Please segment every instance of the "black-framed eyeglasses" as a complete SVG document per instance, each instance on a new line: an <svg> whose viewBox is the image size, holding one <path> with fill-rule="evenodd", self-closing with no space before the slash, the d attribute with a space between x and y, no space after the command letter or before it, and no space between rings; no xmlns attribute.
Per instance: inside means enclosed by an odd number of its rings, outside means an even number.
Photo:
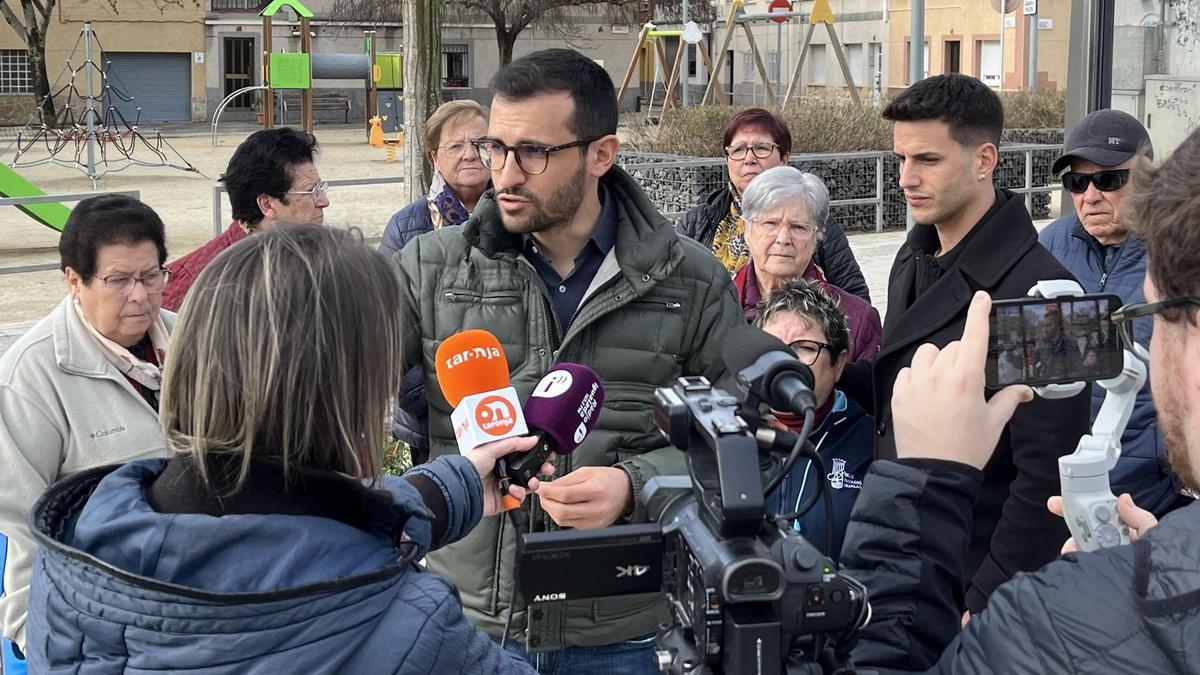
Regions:
<svg viewBox="0 0 1200 675"><path fill-rule="evenodd" d="M1063 174L1061 180L1064 187L1067 191L1076 194L1084 193L1088 188L1089 182L1102 192L1112 192L1120 189L1128 183L1130 176L1130 169L1119 169L1089 173L1082 173L1070 172Z"/></svg>
<svg viewBox="0 0 1200 675"><path fill-rule="evenodd" d="M796 355L799 360L806 365L810 366L814 365L819 358L823 350L832 354L831 346L829 344L812 340L802 339L790 343L789 346Z"/></svg>
<svg viewBox="0 0 1200 675"><path fill-rule="evenodd" d="M481 161L487 169L494 172L502 170L510 152L514 154L519 168L528 175L539 175L545 172L548 165L549 156L553 153L572 148L586 146L603 137L597 137L551 146L544 146L533 144L519 144L515 146L509 146L495 139L481 139L472 141Z"/></svg>
<svg viewBox="0 0 1200 675"><path fill-rule="evenodd" d="M777 153L779 146L775 143L756 143L747 145L726 146L724 149L727 157L732 160L739 161L745 158L748 151L752 153L757 159L766 159Z"/></svg>
<svg viewBox="0 0 1200 675"><path fill-rule="evenodd" d="M1136 343L1134 333L1134 319L1151 316L1185 307L1200 308L1200 298L1188 296L1179 296L1156 302L1137 302L1124 305L1113 312L1109 318L1116 327L1124 348L1142 359L1141 351L1135 347Z"/></svg>
<svg viewBox="0 0 1200 675"><path fill-rule="evenodd" d="M102 277L97 277L104 285L107 290L126 296L130 294L137 283L141 283L148 294L162 293L167 283L170 274L166 269L161 267L157 269L138 276L126 274L113 274Z"/></svg>

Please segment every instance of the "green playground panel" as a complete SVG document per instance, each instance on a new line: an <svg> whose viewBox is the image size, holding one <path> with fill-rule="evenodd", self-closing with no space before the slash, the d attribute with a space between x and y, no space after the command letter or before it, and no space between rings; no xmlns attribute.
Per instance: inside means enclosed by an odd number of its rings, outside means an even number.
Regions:
<svg viewBox="0 0 1200 675"><path fill-rule="evenodd" d="M42 204L17 205L17 208L42 224L61 232L65 225L71 210L62 203L46 203ZM0 164L0 196L8 198L42 196L46 193L6 165Z"/></svg>
<svg viewBox="0 0 1200 675"><path fill-rule="evenodd" d="M260 12L261 16L271 17L284 7L290 7L298 16L312 19L315 15L304 5L298 0L274 0Z"/></svg>
<svg viewBox="0 0 1200 675"><path fill-rule="evenodd" d="M269 60L270 86L275 89L309 89L311 85L311 54L272 52Z"/></svg>
<svg viewBox="0 0 1200 675"><path fill-rule="evenodd" d="M377 87L381 89L400 89L403 85L403 66L402 55L397 53L378 53L376 57L376 63L380 69L380 78L377 83Z"/></svg>

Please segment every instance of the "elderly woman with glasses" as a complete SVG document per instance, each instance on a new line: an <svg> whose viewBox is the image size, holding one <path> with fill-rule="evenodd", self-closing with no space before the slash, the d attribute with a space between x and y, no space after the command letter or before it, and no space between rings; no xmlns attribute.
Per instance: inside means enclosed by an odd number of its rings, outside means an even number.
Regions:
<svg viewBox="0 0 1200 675"><path fill-rule="evenodd" d="M825 504L819 500L806 512L791 519L792 527L825 553L836 560L839 555L851 511L874 453L874 423L866 410L834 387L849 358L849 334L845 315L836 299L819 283L794 278L771 292L761 305L755 320L756 325L789 345L799 359L811 369L814 378L813 389L817 404L814 424L809 438L825 466L819 467L804 457L795 463L779 484L766 498L767 507L776 515L792 514L807 500L815 498L819 483L826 481L832 497L831 530L827 529ZM803 417L775 411L778 422L792 431L802 431Z"/></svg>
<svg viewBox="0 0 1200 675"><path fill-rule="evenodd" d="M156 213L147 205L126 196L112 195L82 200L70 214L59 243L61 266L66 276L68 296L0 357L0 523L0 531L8 537L1 613L4 635L23 651L30 576L35 550L27 529L29 511L40 494L57 480L98 466L167 454L158 419L160 389L174 315L160 308L167 279L164 225Z"/></svg>
<svg viewBox="0 0 1200 675"><path fill-rule="evenodd" d="M460 225L468 219L479 199L490 186L490 172L484 167L472 142L486 135L488 126L488 109L473 100L455 100L440 105L426 121L424 142L434 169L434 176L428 193L394 214L387 225L378 250L389 258L415 237L446 225Z"/></svg>
<svg viewBox="0 0 1200 675"><path fill-rule="evenodd" d="M741 199L751 180L769 169L786 164L791 151L792 138L786 124L780 117L762 108L750 108L735 115L727 125L724 136L724 146L729 183L710 194L705 202L689 210L679 223L678 231L710 248L732 274L745 265L750 256L743 230ZM834 220L826 222L826 235L815 253L816 261L825 271L832 283L870 302L868 287L844 233Z"/></svg>
<svg viewBox="0 0 1200 675"><path fill-rule="evenodd" d="M825 235L829 204L828 192L823 182L815 176L788 166L781 166L766 170L750 183L742 199L742 217L751 259L736 273L734 280L739 300L748 320L754 321L760 301L793 278L803 278L819 284L836 300L847 316L850 336L849 361L873 358L878 349L881 333L880 314L864 300L847 292L830 281L814 259L814 255Z"/></svg>

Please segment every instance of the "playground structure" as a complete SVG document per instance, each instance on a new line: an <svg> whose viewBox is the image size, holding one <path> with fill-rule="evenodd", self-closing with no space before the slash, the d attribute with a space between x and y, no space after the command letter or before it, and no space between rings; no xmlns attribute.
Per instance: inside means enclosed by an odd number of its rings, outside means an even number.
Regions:
<svg viewBox="0 0 1200 675"><path fill-rule="evenodd" d="M369 146L377 148L386 147L386 162L393 163L396 161L396 154L398 147L403 145L404 141L404 135L402 130L396 132L396 136L391 139L387 139L382 127L383 119L381 116L377 115L370 119Z"/></svg>
<svg viewBox="0 0 1200 675"><path fill-rule="evenodd" d="M155 167L164 166L189 172L200 173L170 145L157 128L149 138L139 128L141 107L132 123L114 104L115 100L132 104L134 98L124 94L119 83L114 83L108 68L97 63L93 54L101 47L89 21L85 23L62 72L45 98L39 103L14 139L1 154L6 154L15 147L16 151L8 165L12 169L29 167L48 163L79 169L91 180L94 188L97 180L107 174L136 166ZM5 191L6 186L28 192L28 184L22 184L17 174L10 170L0 173L0 193L5 197L33 197L42 193L17 194ZM47 120L43 107L57 98L59 102L54 118ZM77 67L72 64L82 45L84 59ZM138 157L138 150L153 156L153 160ZM45 156L33 156L38 149L44 149ZM96 87L97 77L100 83L99 94ZM40 207L33 212L48 210ZM67 81L59 87L65 76Z"/></svg>
<svg viewBox="0 0 1200 675"><path fill-rule="evenodd" d="M375 117L378 92L377 82L380 78L380 70L376 63L375 30L364 31L367 49L362 53L313 54L310 23L313 13L298 0L275 0L261 11L263 26L263 69L266 100L273 101L275 89L297 89L301 91L301 127L312 134L314 118L312 79L345 79L365 81L367 85L366 107L364 121L369 126L371 117ZM272 52L272 18L282 7L289 7L298 15L300 24L300 53ZM274 105L264 108L264 128L272 128L274 124Z"/></svg>
<svg viewBox="0 0 1200 675"><path fill-rule="evenodd" d="M312 37L310 22L314 15L300 0L274 0L261 11L263 41L262 64L262 84L243 87L226 96L214 111L211 130L213 146L217 145L217 130L224 108L243 94L259 91L267 103L263 108L263 127L269 129L275 126L275 91L300 90L301 116L300 127L312 134L314 125L314 100L312 84L314 79L357 80L365 82L367 90L364 123L368 131L379 106L380 80L386 80L392 89L401 86L396 74L400 69L400 55L377 53L374 30L364 30L365 53L312 53ZM300 52L272 52L272 19L284 7L291 9L299 19ZM399 99L394 94L386 105L399 113ZM386 72L379 66L381 58L388 67Z"/></svg>
<svg viewBox="0 0 1200 675"><path fill-rule="evenodd" d="M731 6L726 23L725 38L718 52L716 63L709 68L710 73L719 73L724 62L737 27L741 28L751 49L757 70L769 100L779 101L772 87L769 75L751 28L751 24L772 21L778 22L805 16L803 12L793 10L751 14L745 13L743 0L735 0ZM816 0L808 19L808 26L798 60L782 103L785 107L791 101L798 89L802 71L811 43L817 24L824 24L850 94L855 103L861 107L862 102L850 71L843 47L835 29L835 18L827 0ZM715 75L710 79L700 104L705 105L712 99L720 78Z"/></svg>
<svg viewBox="0 0 1200 675"><path fill-rule="evenodd" d="M675 88L679 79L685 49L688 44L696 44L706 66L710 80L713 76L713 68L703 36L697 24L688 21L683 30L660 30L651 22L647 22L640 30L632 58L624 76L617 95L617 101L622 100L632 78L634 70L652 58L649 53L652 48L657 55L658 72L665 72L669 70L665 92L663 111L670 105L679 105L678 99L675 95ZM667 68L666 52L660 38L676 37L680 40L672 66ZM649 100L647 117L653 112L653 93L658 83L657 76L654 80Z"/></svg>

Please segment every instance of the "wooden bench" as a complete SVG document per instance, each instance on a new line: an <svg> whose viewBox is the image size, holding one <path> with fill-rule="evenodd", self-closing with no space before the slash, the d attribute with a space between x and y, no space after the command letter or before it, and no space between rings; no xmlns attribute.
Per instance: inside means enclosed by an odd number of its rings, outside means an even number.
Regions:
<svg viewBox="0 0 1200 675"><path fill-rule="evenodd" d="M333 93L313 93L313 102L314 122L318 111L340 111L344 113L344 122L348 123L351 110L351 103L349 97L343 94ZM302 113L302 101L300 91L290 91L283 96L282 111L280 124L286 125L289 111L295 111L299 117ZM301 122L297 118L297 123Z"/></svg>

